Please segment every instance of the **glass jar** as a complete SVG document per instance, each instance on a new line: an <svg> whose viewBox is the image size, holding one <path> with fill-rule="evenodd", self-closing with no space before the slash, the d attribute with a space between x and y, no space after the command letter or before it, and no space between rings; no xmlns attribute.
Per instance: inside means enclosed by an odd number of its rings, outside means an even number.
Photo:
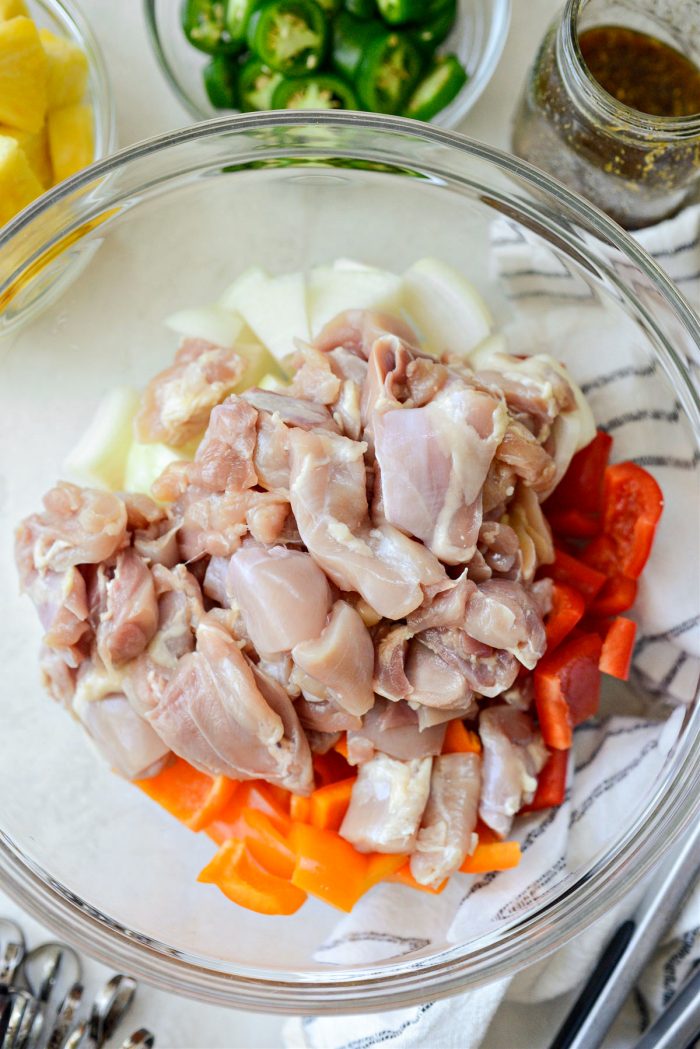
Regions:
<svg viewBox="0 0 700 1049"><path fill-rule="evenodd" d="M567 0L562 16L549 29L537 55L513 121L513 152L559 178L630 230L670 216L693 197L700 183L700 113L678 117L655 116L627 107L606 91L593 77L584 60L578 39L585 30L600 26L614 26L643 32L672 47L700 67L700 4L695 0L572 0Z"/></svg>

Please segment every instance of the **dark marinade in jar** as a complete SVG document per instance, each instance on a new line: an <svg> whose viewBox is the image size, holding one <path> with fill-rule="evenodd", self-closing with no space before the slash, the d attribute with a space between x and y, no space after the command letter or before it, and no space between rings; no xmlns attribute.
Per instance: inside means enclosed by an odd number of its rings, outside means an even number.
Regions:
<svg viewBox="0 0 700 1049"><path fill-rule="evenodd" d="M620 26L601 26L585 30L579 37L579 45L585 62L592 76L605 90L623 104L640 112L661 117L681 117L700 113L700 71L691 60L671 46L650 35Z"/></svg>
<svg viewBox="0 0 700 1049"><path fill-rule="evenodd" d="M611 96L609 109L580 101L572 76L559 60L555 26L546 36L538 54L514 124L513 149L516 154L547 170L589 199L630 230L660 220L681 207L700 172L700 135L671 133L658 121L700 113L700 70L683 54L654 37L618 26L601 26L582 31L578 39L580 51L594 81L594 91L600 87Z"/></svg>

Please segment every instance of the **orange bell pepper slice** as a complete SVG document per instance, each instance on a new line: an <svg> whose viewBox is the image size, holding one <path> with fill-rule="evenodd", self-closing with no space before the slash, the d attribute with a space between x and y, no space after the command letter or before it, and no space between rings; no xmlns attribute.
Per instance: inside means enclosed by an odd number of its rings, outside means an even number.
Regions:
<svg viewBox="0 0 700 1049"><path fill-rule="evenodd" d="M218 816L234 796L239 785L237 781L221 776L213 777L197 770L182 758L177 758L154 777L135 781L138 787L167 811L194 831L199 831Z"/></svg>
<svg viewBox="0 0 700 1049"><path fill-rule="evenodd" d="M387 880L391 881L395 875L407 864L408 858L405 854L391 854L373 853L367 855L366 891L379 882Z"/></svg>
<svg viewBox="0 0 700 1049"><path fill-rule="evenodd" d="M290 817L271 792L267 784L261 781L254 780L240 783L237 791L222 811L205 828L207 835L218 844L234 838L242 838L245 834L245 823L243 819L244 809L255 809L267 815L272 823L283 835L287 834L291 825Z"/></svg>
<svg viewBox="0 0 700 1049"><path fill-rule="evenodd" d="M288 840L297 857L296 864L291 880L293 885L331 904L341 910L349 912L365 891L368 869L368 858L354 849L352 845L332 830L321 829L304 823L293 823Z"/></svg>
<svg viewBox="0 0 700 1049"><path fill-rule="evenodd" d="M484 843L480 841L473 854L467 857L460 868L461 873L476 874L507 870L515 867L519 864L521 857L520 843L513 841L501 841Z"/></svg>
<svg viewBox="0 0 700 1049"><path fill-rule="evenodd" d="M467 729L462 720L456 719L448 723L442 749L442 754L461 753L471 753L480 754L482 750L481 741L476 732Z"/></svg>
<svg viewBox="0 0 700 1049"><path fill-rule="evenodd" d="M290 879L294 869L296 857L285 838L275 826L266 814L258 810L247 808L242 811L243 832L242 837L250 852L261 865L271 873L283 878Z"/></svg>
<svg viewBox="0 0 700 1049"><path fill-rule="evenodd" d="M340 739L338 740L333 749L338 752L341 756L347 760L348 753L347 740L347 734L343 733Z"/></svg>
<svg viewBox="0 0 700 1049"><path fill-rule="evenodd" d="M405 862L395 873L386 879L391 882L403 884L414 889L436 895L442 893L447 884L448 879L445 879L440 885L435 888L417 882L410 871L410 862Z"/></svg>
<svg viewBox="0 0 700 1049"><path fill-rule="evenodd" d="M290 805L290 817L293 822L309 823L311 820L311 797L292 794Z"/></svg>
<svg viewBox="0 0 700 1049"><path fill-rule="evenodd" d="M315 827L337 831L340 827L349 806L353 787L357 777L353 776L319 788L312 793L311 798L310 823Z"/></svg>
<svg viewBox="0 0 700 1049"><path fill-rule="evenodd" d="M224 843L210 862L199 874L198 881L216 885L229 899L243 907L266 915L289 915L295 913L308 897L303 890L265 869L257 860L244 841L231 840Z"/></svg>

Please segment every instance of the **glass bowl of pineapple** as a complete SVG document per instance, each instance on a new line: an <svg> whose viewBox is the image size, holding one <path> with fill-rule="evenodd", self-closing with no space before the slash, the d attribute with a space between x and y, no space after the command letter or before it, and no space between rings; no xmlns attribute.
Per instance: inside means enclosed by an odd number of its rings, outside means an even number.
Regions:
<svg viewBox="0 0 700 1049"><path fill-rule="evenodd" d="M116 148L114 101L102 52L82 13L68 0L0 0L0 232L40 209L44 195L94 161L103 159ZM66 234L60 241L35 255L35 281L15 283L9 295L0 296L0 330L6 331L33 317L35 309L56 297L90 260L100 244L97 240L87 249L78 243L84 231L84 220L72 225L73 206L66 205ZM7 249L4 260L12 264L13 247Z"/></svg>
<svg viewBox="0 0 700 1049"><path fill-rule="evenodd" d="M115 148L115 125L113 99L102 53L93 34L79 10L66 0L0 0L0 228L47 190L68 178L95 160L101 159Z"/></svg>

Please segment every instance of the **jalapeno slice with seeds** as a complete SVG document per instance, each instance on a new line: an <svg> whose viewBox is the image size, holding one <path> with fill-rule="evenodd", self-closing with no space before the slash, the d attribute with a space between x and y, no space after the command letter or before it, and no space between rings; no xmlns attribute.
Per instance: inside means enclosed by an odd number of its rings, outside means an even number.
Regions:
<svg viewBox="0 0 700 1049"><path fill-rule="evenodd" d="M342 12L335 21L332 52L333 63L337 70L351 81L355 80L357 70L370 42L386 32L385 26L377 20L364 21L353 16L347 12Z"/></svg>
<svg viewBox="0 0 700 1049"><path fill-rule="evenodd" d="M181 10L181 22L185 35L192 45L209 54L217 54L225 52L235 52L238 48L230 38L225 22L226 5L224 0L184 0Z"/></svg>
<svg viewBox="0 0 700 1049"><path fill-rule="evenodd" d="M332 74L319 74L291 79L284 79L277 87L272 97L272 106L276 109L320 109L325 110L358 108L358 99L351 87L341 78Z"/></svg>
<svg viewBox="0 0 700 1049"><path fill-rule="evenodd" d="M447 38L455 23L457 15L457 0L448 0L447 4L443 6L431 17L419 25L411 26L409 34L418 47L425 52L431 53Z"/></svg>
<svg viewBox="0 0 700 1049"><path fill-rule="evenodd" d="M325 52L327 33L327 19L320 7L312 0L269 0L253 12L248 24L247 39L250 49L272 69L289 76L297 76L314 71L322 61Z"/></svg>
<svg viewBox="0 0 700 1049"><path fill-rule="evenodd" d="M345 0L345 9L351 14L362 19L372 19L378 16L377 0Z"/></svg>
<svg viewBox="0 0 700 1049"><path fill-rule="evenodd" d="M237 89L238 77L235 61L224 55L217 55L212 57L203 69L203 78L205 87L209 100L214 107L220 109L232 109L238 106L238 93Z"/></svg>
<svg viewBox="0 0 700 1049"><path fill-rule="evenodd" d="M244 111L253 111L268 110L273 108L272 101L274 91L283 78L281 74L271 69L255 56L250 56L240 69L238 89L240 109Z"/></svg>
<svg viewBox="0 0 700 1049"><path fill-rule="evenodd" d="M256 7L259 6L260 0L226 0L225 25L232 40L241 44L245 43L248 24L251 16Z"/></svg>
<svg viewBox="0 0 700 1049"><path fill-rule="evenodd" d="M425 17L427 4L425 0L377 0L379 11L386 22L393 25L399 25L408 22L421 20Z"/></svg>
<svg viewBox="0 0 700 1049"><path fill-rule="evenodd" d="M421 53L407 36L394 32L381 34L369 43L356 71L355 82L361 102L369 111L393 114L399 112L418 79L422 66Z"/></svg>
<svg viewBox="0 0 700 1049"><path fill-rule="evenodd" d="M467 73L455 55L450 54L435 58L413 93L404 111L404 115L416 119L428 121L443 109L454 99L468 79Z"/></svg>

